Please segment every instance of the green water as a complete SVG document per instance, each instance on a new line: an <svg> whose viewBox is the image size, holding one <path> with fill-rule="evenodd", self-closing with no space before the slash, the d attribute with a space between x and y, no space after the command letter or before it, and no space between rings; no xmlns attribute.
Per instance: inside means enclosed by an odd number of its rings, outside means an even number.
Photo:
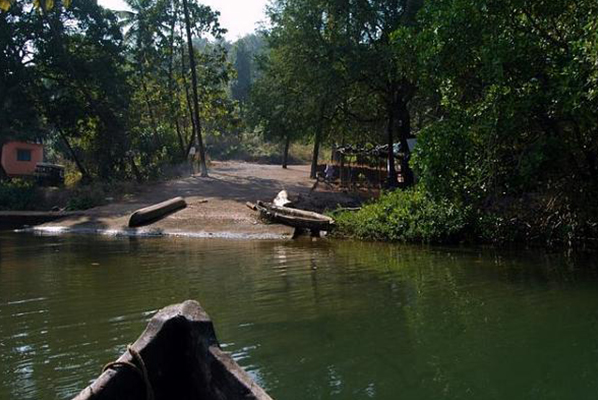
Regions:
<svg viewBox="0 0 598 400"><path fill-rule="evenodd" d="M141 332L150 316L162 306L188 299L198 299L214 320L221 344L275 399L598 399L598 266L589 258L568 258L561 255L451 248L425 248L346 242L294 242L176 239L105 239L94 237L38 237L22 234L0 234L0 399L69 399L98 375L103 364L116 358Z"/></svg>

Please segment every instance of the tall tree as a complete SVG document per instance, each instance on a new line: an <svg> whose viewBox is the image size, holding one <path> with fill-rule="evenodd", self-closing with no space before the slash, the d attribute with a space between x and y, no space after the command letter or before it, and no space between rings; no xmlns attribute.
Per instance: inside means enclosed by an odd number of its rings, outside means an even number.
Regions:
<svg viewBox="0 0 598 400"><path fill-rule="evenodd" d="M407 56L413 53L414 36L417 31L415 16L423 2L419 0L371 0L352 4L349 8L339 10L347 24L346 35L352 51L346 62L352 82L360 82L368 87L376 97L385 114L387 143L389 150L394 147L395 133L399 134L398 138L404 155L403 160L408 160L410 153L407 140L411 135L411 122L410 103L415 94L417 85L414 79L417 75L413 73L415 66L399 56ZM389 151L387 163L388 167L388 186L395 186L397 182L394 151ZM413 175L408 162L403 162L401 167L406 186L413 183ZM399 55L395 48L403 46ZM393 35L397 36L393 42ZM410 56L407 60L414 59ZM397 35L398 30L401 34Z"/></svg>
<svg viewBox="0 0 598 400"><path fill-rule="evenodd" d="M194 28L200 33L199 38L202 32L208 32L217 37L221 37L225 30L221 29L218 23L218 17L219 13L212 11L209 7L203 6L196 6L194 15L197 19L193 21L192 25L191 11L187 0L182 0L187 41L189 61L191 72L191 79L193 99L193 115L196 134L196 138L199 148L201 177L208 177L208 172L206 160L206 153L202 136L202 127L200 117L200 110L198 91L197 71L193 41L192 28Z"/></svg>
<svg viewBox="0 0 598 400"><path fill-rule="evenodd" d="M127 10L116 11L121 19L122 26L125 33L125 38L131 49L134 55L135 64L138 74L138 80L141 86L149 119L154 135L154 140L158 142L158 124L148 85L149 78L147 68L151 65L153 60L152 53L155 53L155 36L160 33L160 28L163 22L164 15L157 6L155 0L125 0L131 11Z"/></svg>
<svg viewBox="0 0 598 400"><path fill-rule="evenodd" d="M234 80L231 88L233 99L237 100L242 103L246 102L248 98L252 78L251 55L244 40L240 39L235 45L233 49L234 65L237 75L236 79Z"/></svg>
<svg viewBox="0 0 598 400"><path fill-rule="evenodd" d="M261 130L263 136L266 140L281 143L283 147L282 167L287 168L291 141L298 139L305 130L305 121L303 109L304 98L294 78L283 62L272 57L280 56L276 51L267 57L261 59L260 67L261 71L260 76L253 85L251 91L247 117L250 125Z"/></svg>
<svg viewBox="0 0 598 400"><path fill-rule="evenodd" d="M313 139L313 147L310 177L315 178L321 143L325 140L332 121L337 111L337 104L342 96L341 92L344 88L337 49L338 44L334 24L332 23L329 4L318 0L280 0L273 3L268 11L273 26L267 38L273 55L272 60L279 63L286 71L286 76L292 76L294 80L295 94L298 99L297 103L307 123L303 126L304 133L309 133Z"/></svg>
<svg viewBox="0 0 598 400"><path fill-rule="evenodd" d="M122 37L115 15L91 1L79 1L66 8L58 7L35 14L36 48L35 61L43 80L43 90L39 92L40 109L47 116L54 116L55 105L60 104L65 99L72 101L70 113L63 118L68 124L54 124L53 117L48 120L48 129L54 130L53 125L61 126L66 133L79 137L87 150L87 156L92 159L96 174L104 180L127 176L128 165L127 153L131 147L130 139L126 131L126 121L130 89L127 83Z"/></svg>
<svg viewBox="0 0 598 400"><path fill-rule="evenodd" d="M5 11L0 11L0 159L2 155L2 147L9 139L34 139L42 134L36 98L40 83L36 73L36 66L32 59L31 34L34 29L34 19L30 13L26 11L24 3L20 2L12 5L8 4ZM0 179L6 178L6 174L0 164Z"/></svg>

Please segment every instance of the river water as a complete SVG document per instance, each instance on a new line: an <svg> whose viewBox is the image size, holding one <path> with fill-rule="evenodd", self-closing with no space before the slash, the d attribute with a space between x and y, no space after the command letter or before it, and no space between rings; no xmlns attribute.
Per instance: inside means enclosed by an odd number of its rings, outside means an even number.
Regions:
<svg viewBox="0 0 598 400"><path fill-rule="evenodd" d="M96 377L104 364L117 358L141 333L150 317L162 306L196 298L213 318L221 345L276 399L593 399L598 398L598 266L591 258L539 252L499 251L465 248L414 247L339 241L261 241L177 239L100 238L89 236L42 237L23 234L0 234L0 399L69 399Z"/></svg>

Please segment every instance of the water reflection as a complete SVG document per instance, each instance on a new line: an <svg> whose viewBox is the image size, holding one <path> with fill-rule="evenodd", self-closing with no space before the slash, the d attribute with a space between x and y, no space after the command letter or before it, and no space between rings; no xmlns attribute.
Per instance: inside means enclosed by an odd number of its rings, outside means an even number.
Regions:
<svg viewBox="0 0 598 400"><path fill-rule="evenodd" d="M0 235L0 398L42 399L69 398L99 374L102 365L118 356L140 334L150 316L163 306L190 298L199 300L213 318L223 347L277 399L397 399L480 399L534 398L590 399L598 392L598 272L593 260L565 258L559 255L452 248L424 248L348 242L313 242L241 241L73 237L36 237L24 235Z"/></svg>

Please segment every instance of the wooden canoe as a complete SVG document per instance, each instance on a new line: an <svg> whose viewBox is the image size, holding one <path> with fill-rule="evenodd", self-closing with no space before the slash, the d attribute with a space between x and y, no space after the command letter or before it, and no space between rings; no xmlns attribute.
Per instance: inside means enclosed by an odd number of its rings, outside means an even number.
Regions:
<svg viewBox="0 0 598 400"><path fill-rule="evenodd" d="M324 215L313 212L290 208L288 207L281 207L268 203L258 201L256 205L257 210L266 218L276 222L296 228L310 230L313 232L326 231L331 231L334 227L334 219Z"/></svg>
<svg viewBox="0 0 598 400"><path fill-rule="evenodd" d="M74 400L168 400L172 399L183 400L199 399L212 400L272 400L234 360L220 349L212 322L209 317L197 302L189 300L183 303L167 307L158 312L151 320L143 333L116 362L108 364L98 379L80 393Z"/></svg>
<svg viewBox="0 0 598 400"><path fill-rule="evenodd" d="M128 226L131 227L137 227L150 224L159 220L177 211L186 207L187 205L185 201L182 197L177 197L137 210L130 215Z"/></svg>

